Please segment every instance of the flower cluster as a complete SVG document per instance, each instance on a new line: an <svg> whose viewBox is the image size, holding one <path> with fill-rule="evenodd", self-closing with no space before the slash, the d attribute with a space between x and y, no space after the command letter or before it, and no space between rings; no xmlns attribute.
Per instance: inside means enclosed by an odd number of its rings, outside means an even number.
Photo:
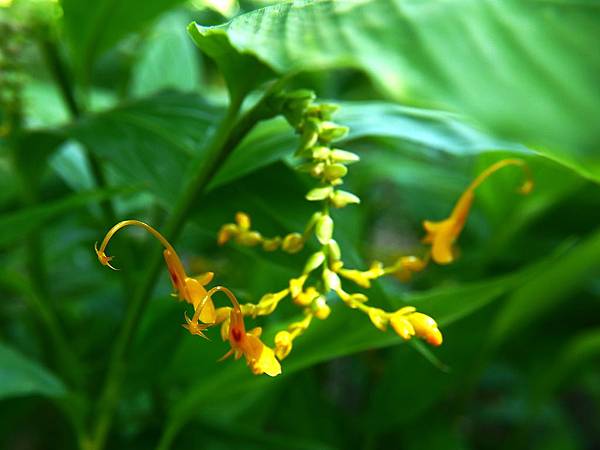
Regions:
<svg viewBox="0 0 600 450"><path fill-rule="evenodd" d="M236 359L244 355L248 365L255 374L265 373L271 376L275 376L281 373L281 367L274 355L273 350L264 345L260 339L261 329L256 328L246 333L240 306L233 293L223 286L215 286L207 291L205 286L212 281L214 274L209 272L197 277L190 277L186 274L183 264L171 244L154 228L142 222L135 220L126 220L115 225L106 235L100 246L94 246L97 256L101 264L117 270L111 263L113 257L106 255L105 251L110 240L116 232L127 226L135 226L143 228L157 238L165 248L163 254L174 291L173 296L192 305L194 309L194 313L191 319L186 314L184 327L193 335L205 337L204 330L225 318L219 316L224 310L216 311L211 297L217 292L222 291L227 295L232 304L232 308L226 308L228 315L227 319L230 324L226 332L232 349L223 358L235 353Z"/></svg>
<svg viewBox="0 0 600 450"><path fill-rule="evenodd" d="M317 210L309 219L302 233L295 231L284 236L266 237L252 228L251 218L245 213L237 212L234 223L224 224L218 232L218 242L221 246L230 241L246 246L261 246L264 251L281 250L292 254L301 251L310 238L319 243L317 251L308 256L301 272L278 291L267 293L256 303L240 304L231 291L221 286L205 289L214 276L211 272L197 277L189 277L174 249L158 231L146 224L135 220L120 222L109 231L96 252L101 263L112 268L111 258L104 253L108 242L119 229L131 225L141 227L155 236L165 246L164 257L176 296L193 306L194 313L191 319L186 315L184 327L192 334L204 337L204 329L219 324L222 338L230 343L231 349L223 358L244 356L253 373L275 376L282 372L280 362L289 355L296 339L308 329L314 319L325 320L331 313L330 301L336 297L349 307L365 313L376 328L385 332L389 325L404 341L419 337L434 346L442 345L443 337L434 319L408 305L390 312L368 304L368 297L362 292L352 292L343 284L348 281L366 289L370 288L373 280L392 274L401 280L409 280L414 273L424 270L429 262L448 264L454 260L454 245L466 223L476 190L489 176L505 166L517 166L523 169L526 179L520 190L523 194L530 192L533 185L526 163L519 159L505 159L494 164L481 173L465 190L448 218L437 222L423 221L426 234L422 241L432 247L421 256L403 255L389 266L374 260L366 270L346 267L339 244L334 237L334 221L331 210L361 203L358 196L340 188L351 164L359 161L359 155L335 147L334 143L346 135L348 129L331 121L337 106L329 104L316 104L314 93L302 90L274 96L272 106L283 115L300 136L300 143L295 155L302 160L297 170L304 171L316 180L316 185L306 195L306 200L318 204ZM286 297L302 310L302 318L290 324L275 335L273 348L266 346L260 339L261 327L246 331L244 318L270 315ZM217 291L228 295L231 305L215 308L212 297Z"/></svg>
<svg viewBox="0 0 600 450"><path fill-rule="evenodd" d="M237 212L234 223L223 224L218 235L219 245L231 240L241 245L262 247L266 251L282 250L289 253L300 252L309 238L314 237L321 247L308 257L300 274L290 280L286 288L274 293L267 293L255 304L249 303L242 305L242 314L253 317L271 314L282 300L288 296L303 312L303 319L293 323L275 335L275 354L281 361L290 354L295 339L307 330L314 318L325 320L331 313L329 302L336 296L349 307L361 311L367 315L375 327L385 332L389 325L404 341L417 337L436 347L442 344L443 337L434 319L408 306L389 312L375 306L368 305L368 296L359 292L348 292L342 280L348 280L365 289L370 288L372 281L387 275L393 275L404 281L409 280L414 273L424 270L430 260L438 264L449 264L454 258L453 245L465 225L476 188L489 176L501 168L510 165L521 166L526 173L526 181L520 190L526 194L532 189L532 182L524 161L517 159L502 160L487 169L475 179L459 200L449 218L439 222L425 221L423 225L427 233L422 242L432 246L422 257L410 255L400 257L388 267L376 260L365 270L346 267L338 243L334 238L334 221L330 213L332 209L360 203L359 196L340 188L348 171L348 166L359 161L359 155L336 147L335 142L344 137L349 130L331 120L338 106L330 104L315 104L315 95L311 91L300 90L280 96L275 102L280 111L300 137L300 144L294 155L302 160L297 170L310 174L318 183L306 195L306 200L318 203L319 207L309 220L303 232L267 238L251 227L251 219L246 213ZM223 330L228 328L227 314L223 314Z"/></svg>

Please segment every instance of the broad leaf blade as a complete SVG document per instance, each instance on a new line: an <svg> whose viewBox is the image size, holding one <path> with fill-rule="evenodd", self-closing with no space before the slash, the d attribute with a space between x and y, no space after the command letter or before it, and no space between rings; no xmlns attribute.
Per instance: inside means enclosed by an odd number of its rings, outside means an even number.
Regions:
<svg viewBox="0 0 600 450"><path fill-rule="evenodd" d="M63 383L46 369L35 362L30 360L6 345L0 343L0 399L11 397L31 395L40 395L50 397L63 397L66 393L66 389Z"/></svg>
<svg viewBox="0 0 600 450"><path fill-rule="evenodd" d="M600 179L600 162L597 150L600 139L597 127L585 117L597 117L600 112L600 96L595 77L600 67L600 58L589 43L600 38L600 11L592 4L477 0L431 1L370 0L358 2L300 1L276 5L242 15L221 26L208 28L198 27L205 36L215 36L213 52L234 49L243 55L253 55L281 75L302 71L326 70L341 67L353 67L365 71L387 95L397 100L442 105L467 114L501 135L523 141L536 147L539 152L574 168L589 178Z"/></svg>

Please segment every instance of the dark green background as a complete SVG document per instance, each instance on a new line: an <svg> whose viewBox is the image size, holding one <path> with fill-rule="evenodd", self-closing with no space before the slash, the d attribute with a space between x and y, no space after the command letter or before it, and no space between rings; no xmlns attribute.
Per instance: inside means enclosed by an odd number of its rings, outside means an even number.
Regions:
<svg viewBox="0 0 600 450"><path fill-rule="evenodd" d="M0 143L0 449L84 449L100 408L98 404L116 338L158 245L135 230L121 233L109 248L121 272L111 272L97 263L92 246L117 219L138 218L163 229L228 121L227 104L244 101L242 111L248 111L275 80L291 88L312 88L321 100L340 103L336 121L352 129L339 146L360 154L361 162L350 167L347 185L363 203L335 212L336 232L348 266L365 267L372 258L386 260L421 249L422 219L444 219L469 181L486 166L506 156L526 158L535 179L535 191L527 197L516 195L520 173L506 168L481 187L460 243L461 257L451 266L433 266L404 285L392 279L379 280L370 291L370 303L389 310L411 303L438 320L446 341L440 349L403 343L396 335L376 331L366 317L332 300L332 315L297 340L279 378L254 377L242 362L215 362L228 348L211 329L211 343L191 336L181 328L184 306L168 296L170 285L163 269L131 342L106 448L124 448L253 449L469 449L588 450L600 448L600 187L600 88L600 4L596 1L389 0L296 2L267 6L265 2L239 1L219 10L205 1L18 0L0 3L0 120L5 126ZM281 118L262 121L249 132L182 215L183 231L174 244L192 272L215 271L215 283L228 286L244 301L256 301L263 293L281 290L301 269L310 248L298 255L266 254L256 249L216 245L216 233L239 209L251 214L256 228L271 236L301 230L314 207L302 198L312 180L293 172L296 137ZM296 318L297 309L287 303L262 322L267 338Z"/></svg>

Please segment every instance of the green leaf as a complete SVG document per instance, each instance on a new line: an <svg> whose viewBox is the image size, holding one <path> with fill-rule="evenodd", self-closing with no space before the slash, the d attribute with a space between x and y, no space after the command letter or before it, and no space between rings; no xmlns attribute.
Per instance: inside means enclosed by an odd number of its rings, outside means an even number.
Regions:
<svg viewBox="0 0 600 450"><path fill-rule="evenodd" d="M83 192L58 200L20 210L16 212L2 215L0 219L0 248L5 247L19 240L27 238L27 234L46 225L52 220L70 211L99 201L107 198L111 198L124 190L111 189L109 190L102 190Z"/></svg>
<svg viewBox="0 0 600 450"><path fill-rule="evenodd" d="M215 61L224 77L227 84L232 102L242 101L245 95L262 83L273 77L272 71L255 57L237 50L230 42L227 33L218 27L202 27L192 22L188 27L188 32L196 45L208 56Z"/></svg>
<svg viewBox="0 0 600 450"><path fill-rule="evenodd" d="M553 263L545 270L540 272L512 294L492 325L490 333L490 342L492 346L496 346L512 336L516 336L526 325L540 318L545 314L557 309L561 302L570 298L570 294L579 289L581 285L597 276L600 265L600 231L597 231L573 247L568 251L553 258Z"/></svg>
<svg viewBox="0 0 600 450"><path fill-rule="evenodd" d="M197 57L198 53L195 49L186 32L185 27L187 14L180 11L176 11L167 15L158 21L145 41L139 55L139 59L133 68L132 79L132 91L135 96L145 96L169 88L184 91L191 91L197 88L200 84L201 75Z"/></svg>
<svg viewBox="0 0 600 450"><path fill-rule="evenodd" d="M176 200L184 184L190 167L203 156L204 144L208 141L222 114L221 109L207 103L198 96L192 94L165 93L134 102L109 111L88 117L70 127L66 131L69 135L78 140L90 151L94 153L102 160L108 160L120 176L121 180L148 190L156 195L163 203L168 204Z"/></svg>
<svg viewBox="0 0 600 450"><path fill-rule="evenodd" d="M65 33L71 48L73 58L78 72L85 76L92 67L97 58L127 35L138 30L163 12L183 2L182 0L149 0L144 2L143 6L135 2L126 1L100 0L92 2L83 2L79 0L62 0L62 5Z"/></svg>
<svg viewBox="0 0 600 450"><path fill-rule="evenodd" d="M599 137L594 121L585 119L600 114L600 96L595 77L600 67L600 58L590 50L589 42L600 37L600 15L595 4L539 1L507 1L477 0L433 1L368 0L359 2L322 1L299 1L275 5L242 15L218 27L190 26L197 44L202 41L212 54L254 56L280 75L345 67L357 68L367 73L384 93L397 100L442 105L467 114L503 136L520 140L532 145L541 153L572 167L590 178L600 179ZM252 64L242 68L238 57L237 73L251 72Z"/></svg>
<svg viewBox="0 0 600 450"><path fill-rule="evenodd" d="M36 362L30 360L11 348L0 342L0 399L12 397L32 395L40 395L50 397L63 397L66 393L66 389L63 383L46 369Z"/></svg>
<svg viewBox="0 0 600 450"><path fill-rule="evenodd" d="M560 351L552 369L545 372L547 374L539 380L534 390L535 400L539 402L546 398L565 381L567 377L579 367L588 362L600 356L600 330L591 330L580 333L573 337L564 345Z"/></svg>
<svg viewBox="0 0 600 450"><path fill-rule="evenodd" d="M23 175L27 184L26 188L37 190L43 174L48 165L48 159L52 154L62 143L66 138L60 131L54 130L34 130L22 134L19 138L16 145L15 163L19 169L19 173Z"/></svg>
<svg viewBox="0 0 600 450"><path fill-rule="evenodd" d="M478 128L464 117L443 111L403 106L389 102L344 102L340 103L340 109L334 117L335 121L350 127L350 133L343 141L349 141L367 137L392 138L410 144L421 146L427 150L463 156L499 150L528 154L533 153L523 145L510 141L498 139Z"/></svg>

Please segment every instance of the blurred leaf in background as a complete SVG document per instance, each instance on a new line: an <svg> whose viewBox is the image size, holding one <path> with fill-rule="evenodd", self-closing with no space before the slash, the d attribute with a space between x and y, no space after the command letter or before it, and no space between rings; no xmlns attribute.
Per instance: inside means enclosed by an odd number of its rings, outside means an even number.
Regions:
<svg viewBox="0 0 600 450"><path fill-rule="evenodd" d="M192 448L213 449L478 449L590 450L600 447L600 380L598 335L600 328L600 130L595 119L600 113L600 11L597 1L489 0L219 1L0 0L0 449ZM215 362L228 349L213 329L208 343L190 336L180 327L183 306L171 299L157 244L132 229L110 243L120 273L102 270L92 247L116 221L133 217L150 223L171 238L190 273L216 272L214 283L229 286L244 303L281 288L300 271L302 258L216 243L217 230L240 210L250 213L256 228L271 236L299 230L314 211L303 198L311 181L295 170L298 137L281 117L274 117L265 99L279 89L313 89L320 100L341 106L334 119L351 130L336 146L361 155L344 182L363 202L334 213L336 236L350 264L364 268L372 258L389 261L422 248L422 219L442 220L473 177L500 158L517 157L528 161L536 186L529 197L515 194L520 175L509 170L496 174L479 190L459 244L460 256L452 266L432 266L405 284L391 278L374 282L369 304L389 309L411 304L437 318L444 335L444 346L434 350L373 329L368 320L333 300L331 318L315 324L296 342L279 378L254 377L241 362ZM262 322L266 342L298 312L284 303Z"/></svg>

